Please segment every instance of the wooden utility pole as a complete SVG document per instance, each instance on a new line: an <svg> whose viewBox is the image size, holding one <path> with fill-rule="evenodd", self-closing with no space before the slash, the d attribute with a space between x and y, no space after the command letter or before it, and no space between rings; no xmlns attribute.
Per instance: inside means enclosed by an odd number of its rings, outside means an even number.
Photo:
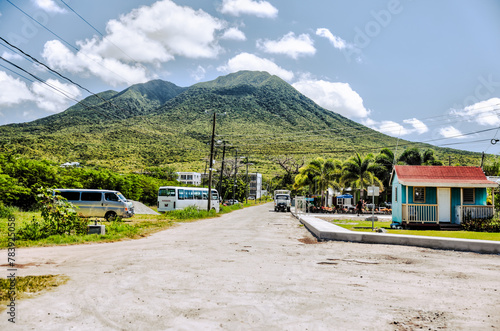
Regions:
<svg viewBox="0 0 500 331"><path fill-rule="evenodd" d="M235 153L235 171L234 175L233 192L233 204L235 199L235 193L237 184L237 165L238 157L237 159L238 151L236 148Z"/></svg>
<svg viewBox="0 0 500 331"><path fill-rule="evenodd" d="M223 153L222 158L221 171L219 183L219 196L221 196L222 192L223 177L224 169L225 154L226 144L224 140L223 147Z"/></svg>
<svg viewBox="0 0 500 331"><path fill-rule="evenodd" d="M212 193L211 195L212 181L212 172L213 160L214 140L215 134L216 118L216 114L214 111L213 118L213 125L211 143L210 158L209 169L209 173L208 194L208 200L207 211L210 211L211 207Z"/></svg>

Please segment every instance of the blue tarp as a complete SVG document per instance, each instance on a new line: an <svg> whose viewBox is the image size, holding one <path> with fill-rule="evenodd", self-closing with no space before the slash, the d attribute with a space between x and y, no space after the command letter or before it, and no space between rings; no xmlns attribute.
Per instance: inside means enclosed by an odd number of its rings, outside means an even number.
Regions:
<svg viewBox="0 0 500 331"><path fill-rule="evenodd" d="M338 196L335 198L353 198L353 196L349 194L346 194Z"/></svg>

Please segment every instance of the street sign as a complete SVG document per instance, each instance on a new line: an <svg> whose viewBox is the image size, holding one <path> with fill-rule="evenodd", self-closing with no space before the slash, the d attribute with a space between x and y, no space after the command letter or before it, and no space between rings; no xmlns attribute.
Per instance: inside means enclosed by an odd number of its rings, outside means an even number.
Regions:
<svg viewBox="0 0 500 331"><path fill-rule="evenodd" d="M379 196L379 187L375 186L370 186L367 188L368 196Z"/></svg>

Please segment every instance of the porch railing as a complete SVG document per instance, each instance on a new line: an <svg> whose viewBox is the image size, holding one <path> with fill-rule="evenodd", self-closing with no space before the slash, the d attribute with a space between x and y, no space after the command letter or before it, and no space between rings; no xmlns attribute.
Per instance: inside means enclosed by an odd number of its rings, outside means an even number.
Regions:
<svg viewBox="0 0 500 331"><path fill-rule="evenodd" d="M409 222L432 223L438 223L438 204L402 204L402 211L403 221Z"/></svg>
<svg viewBox="0 0 500 331"><path fill-rule="evenodd" d="M494 209L492 205L482 206L476 206L465 205L461 206L456 206L457 210L457 214L460 218L460 223L467 219L485 219L493 217L494 213Z"/></svg>

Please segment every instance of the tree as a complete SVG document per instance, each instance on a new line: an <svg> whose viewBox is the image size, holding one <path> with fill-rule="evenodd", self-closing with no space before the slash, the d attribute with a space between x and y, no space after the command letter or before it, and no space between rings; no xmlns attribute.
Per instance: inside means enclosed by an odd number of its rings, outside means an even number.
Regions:
<svg viewBox="0 0 500 331"><path fill-rule="evenodd" d="M401 155L398 160L401 163L408 165L422 165L422 157L418 148L414 147L415 148L410 148L405 150Z"/></svg>
<svg viewBox="0 0 500 331"><path fill-rule="evenodd" d="M325 160L319 157L310 162L309 164L299 169L299 173L295 178L295 183L294 188L300 188L306 186L311 187L313 184L316 189L316 193L321 193L322 206L324 203L324 192L329 188L341 189L338 183L341 173L341 169L342 167L340 161L331 159Z"/></svg>
<svg viewBox="0 0 500 331"><path fill-rule="evenodd" d="M364 196L364 189L369 186L374 185L383 189L383 184L380 179L375 176L375 172L379 171L380 167L378 164L374 163L374 157L372 154L368 154L365 158L361 158L358 152L357 154L344 162L342 173L340 180L345 186L350 186L355 189L359 189L361 197L362 199Z"/></svg>
<svg viewBox="0 0 500 331"><path fill-rule="evenodd" d="M387 148L383 148L380 152L375 158L375 162L379 167L375 171L375 176L380 179L385 187L389 187L391 185L390 181L393 168L394 160L394 155L392 151ZM384 201L388 200L387 199L387 195L388 190L384 190L384 197L385 195Z"/></svg>
<svg viewBox="0 0 500 331"><path fill-rule="evenodd" d="M443 163L435 158L433 150L429 149L425 150L422 155L419 149L415 147L405 150L398 159L399 163L402 163L408 165L443 165Z"/></svg>

